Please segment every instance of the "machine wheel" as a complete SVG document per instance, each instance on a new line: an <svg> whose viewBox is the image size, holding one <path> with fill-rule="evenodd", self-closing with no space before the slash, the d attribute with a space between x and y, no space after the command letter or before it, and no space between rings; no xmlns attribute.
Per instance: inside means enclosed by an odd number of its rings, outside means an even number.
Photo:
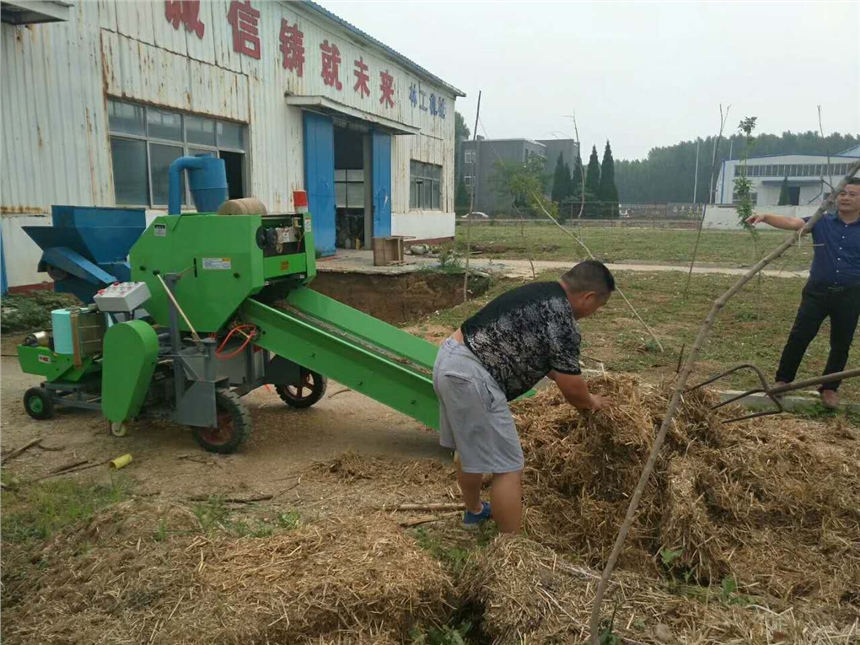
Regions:
<svg viewBox="0 0 860 645"><path fill-rule="evenodd" d="M109 422L109 428L110 434L115 437L123 437L127 436L128 432L128 427L126 422Z"/></svg>
<svg viewBox="0 0 860 645"><path fill-rule="evenodd" d="M301 381L300 385L278 385L275 389L282 400L288 405L292 407L301 409L310 407L319 401L325 394L327 387L327 378L315 372L301 368L300 377Z"/></svg>
<svg viewBox="0 0 860 645"><path fill-rule="evenodd" d="M50 393L45 389L41 387L34 387L27 390L23 399L25 409L29 416L37 420L46 420L54 417L54 402Z"/></svg>
<svg viewBox="0 0 860 645"><path fill-rule="evenodd" d="M227 389L217 389L216 394L216 403L218 428L193 427L194 438L201 447L210 452L225 454L234 453L250 434L251 418L249 413L237 394Z"/></svg>

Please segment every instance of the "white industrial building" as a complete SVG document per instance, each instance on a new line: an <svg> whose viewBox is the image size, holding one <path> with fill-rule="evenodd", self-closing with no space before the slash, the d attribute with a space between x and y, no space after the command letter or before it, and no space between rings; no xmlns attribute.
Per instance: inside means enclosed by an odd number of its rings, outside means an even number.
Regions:
<svg viewBox="0 0 860 645"><path fill-rule="evenodd" d="M733 180L745 173L752 183L751 192L754 204L759 207L778 205L783 179L788 178L789 206L818 206L830 193L829 183L835 185L847 174L849 168L860 156L860 145L830 156L797 154L751 157L745 161L736 159L728 160L723 163L717 182L716 200L717 204L733 204L736 200Z"/></svg>
<svg viewBox="0 0 860 645"><path fill-rule="evenodd" d="M49 225L52 205L141 207L150 219L167 208L167 166L179 155L213 152L226 161L230 197L256 196L273 212L292 212L293 190L307 190L319 254L331 255L337 246L368 246L371 236L404 235L420 239L442 239L454 236L454 118L456 97L465 95L415 63L313 2L278 2L261 0L12 2L3 1L0 79L3 142L0 204L5 262L10 286L28 285L46 279L35 270L41 252L21 230L22 225Z"/></svg>

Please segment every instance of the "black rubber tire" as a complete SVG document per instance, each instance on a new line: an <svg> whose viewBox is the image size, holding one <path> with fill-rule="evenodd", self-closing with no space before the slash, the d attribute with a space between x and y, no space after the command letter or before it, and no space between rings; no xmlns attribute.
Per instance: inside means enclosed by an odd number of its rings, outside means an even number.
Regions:
<svg viewBox="0 0 860 645"><path fill-rule="evenodd" d="M207 451L222 454L228 454L236 452L242 443L248 438L251 428L251 416L238 395L233 391L226 389L217 389L216 394L216 405L218 417L218 428L211 428L193 427L193 435L197 443Z"/></svg>
<svg viewBox="0 0 860 645"><path fill-rule="evenodd" d="M55 407L53 399L49 391L41 387L34 387L27 390L23 398L24 407L29 416L37 420L44 420L53 419L55 412Z"/></svg>
<svg viewBox="0 0 860 645"><path fill-rule="evenodd" d="M285 385L277 385L275 388L278 394L284 403L294 408L302 409L309 408L322 399L325 394L327 387L327 378L313 371L301 368L301 377L302 386ZM309 394L304 394L305 391L309 391Z"/></svg>

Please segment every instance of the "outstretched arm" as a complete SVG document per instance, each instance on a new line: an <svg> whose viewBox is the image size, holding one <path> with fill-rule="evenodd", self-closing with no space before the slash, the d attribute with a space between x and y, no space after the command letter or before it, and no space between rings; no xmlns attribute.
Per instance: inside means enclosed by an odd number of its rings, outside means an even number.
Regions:
<svg viewBox="0 0 860 645"><path fill-rule="evenodd" d="M586 383L581 375L574 375L551 371L548 376L551 380L555 381L566 400L573 406L579 409L602 410L609 407L610 403L608 398L590 393Z"/></svg>
<svg viewBox="0 0 860 645"><path fill-rule="evenodd" d="M804 220L800 218L781 216L773 214L754 214L746 220L746 224L754 225L762 222L778 229L787 230L800 230L805 224Z"/></svg>

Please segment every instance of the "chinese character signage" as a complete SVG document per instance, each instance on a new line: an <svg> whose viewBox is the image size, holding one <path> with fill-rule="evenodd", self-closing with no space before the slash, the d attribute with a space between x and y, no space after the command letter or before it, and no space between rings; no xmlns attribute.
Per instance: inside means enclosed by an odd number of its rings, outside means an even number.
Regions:
<svg viewBox="0 0 860 645"><path fill-rule="evenodd" d="M253 8L250 0L241 1L237 0L232 0L228 14L228 21L232 27L233 35L233 47L234 51L259 60L261 58L260 41L258 30L259 11Z"/></svg>
<svg viewBox="0 0 860 645"><path fill-rule="evenodd" d="M165 14L167 21L173 25L174 29L178 29L180 24L184 24L186 31L196 34L198 39L202 39L205 32L205 25L199 18L200 4L200 0L167 0L165 3Z"/></svg>
<svg viewBox="0 0 860 645"><path fill-rule="evenodd" d="M291 71L295 71L298 77L302 78L305 59L303 41L304 34L299 28L297 23L291 26L287 20L282 19L280 37L281 50L283 57L283 68Z"/></svg>
<svg viewBox="0 0 860 645"><path fill-rule="evenodd" d="M393 77L386 71L380 73L380 87L381 91L380 104L382 104L386 107L393 107L395 104L393 98L394 89L393 82Z"/></svg>
<svg viewBox="0 0 860 645"><path fill-rule="evenodd" d="M329 43L326 39L320 46L322 61L322 71L321 75L325 85L333 87L339 91L342 89L342 84L339 78L339 66L341 62L340 52L337 46Z"/></svg>
<svg viewBox="0 0 860 645"><path fill-rule="evenodd" d="M354 62L355 68L354 75L357 79L353 89L360 94L361 98L363 98L371 94L368 84L370 77L367 73L368 69L368 65L363 61L363 57L360 57L360 59Z"/></svg>
<svg viewBox="0 0 860 645"><path fill-rule="evenodd" d="M343 62L340 48L334 40L324 39L319 45L319 59L307 58L308 51L314 51L317 42L305 45L305 33L296 18L289 19L281 17L277 49L283 70L303 79L306 62L310 63L315 74L317 59L323 84L338 92L344 90L339 68ZM233 51L257 60L262 60L262 38L268 37L260 34L261 0L230 0L226 19L232 30ZM367 99L385 109L395 108L398 79L388 70L370 69L374 61L365 61L363 55L354 60L351 55L348 60L352 60L353 92L362 100ZM202 40L208 31L200 15L201 0L165 0L165 20L177 30L184 24L185 31ZM408 99L411 106L436 118L446 119L447 109L445 97L425 91L418 82L410 82L408 90ZM266 11L275 4L265 5ZM378 76L378 83L373 80Z"/></svg>

